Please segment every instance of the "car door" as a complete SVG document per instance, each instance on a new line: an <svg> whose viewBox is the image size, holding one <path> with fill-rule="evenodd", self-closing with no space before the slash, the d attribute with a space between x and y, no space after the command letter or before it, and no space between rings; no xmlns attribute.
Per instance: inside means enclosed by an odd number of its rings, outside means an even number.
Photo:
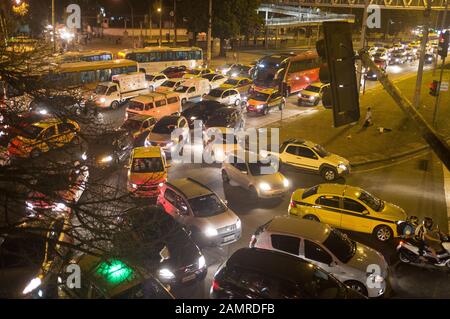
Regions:
<svg viewBox="0 0 450 319"><path fill-rule="evenodd" d="M298 147L294 145L288 145L285 149L280 155L280 158L282 162L288 164L296 166L298 166L300 165L297 161Z"/></svg>
<svg viewBox="0 0 450 319"><path fill-rule="evenodd" d="M310 170L318 170L320 166L319 156L312 150L310 148L302 146L298 146L297 151L297 155L296 162L304 168Z"/></svg>
<svg viewBox="0 0 450 319"><path fill-rule="evenodd" d="M230 90L230 97L229 104L232 105L236 104L236 102L239 98L240 96L238 91L236 90Z"/></svg>
<svg viewBox="0 0 450 319"><path fill-rule="evenodd" d="M72 124L68 123L59 123L57 126L59 139L61 143L61 146L67 144L71 142L76 133L75 128Z"/></svg>
<svg viewBox="0 0 450 319"><path fill-rule="evenodd" d="M230 162L230 173L231 173L229 177L236 183L240 186L247 187L248 183L247 182L248 174L249 174L247 165L240 160L236 157L234 156L230 156L231 161Z"/></svg>
<svg viewBox="0 0 450 319"><path fill-rule="evenodd" d="M220 102L227 105L230 104L230 98L231 90L228 90L222 93L221 101L218 102Z"/></svg>
<svg viewBox="0 0 450 319"><path fill-rule="evenodd" d="M298 257L300 253L300 251L301 239L297 237L281 234L272 233L270 236L271 245L273 249L279 251L293 255Z"/></svg>
<svg viewBox="0 0 450 319"><path fill-rule="evenodd" d="M327 272L333 273L335 269L333 269L336 264L333 257L325 248L318 244L312 241L305 239L303 245L303 252L302 254L304 259L319 267Z"/></svg>
<svg viewBox="0 0 450 319"><path fill-rule="evenodd" d="M155 88L160 86L163 82L167 80L167 78L165 76L161 75L157 76L156 76L154 80L154 86Z"/></svg>
<svg viewBox="0 0 450 319"><path fill-rule="evenodd" d="M192 87L190 87L187 92L187 96L189 100L191 100L195 98L199 97L199 95L197 93L196 87L194 86Z"/></svg>
<svg viewBox="0 0 450 319"><path fill-rule="evenodd" d="M340 200L340 197L331 195L320 195L315 201L315 210L316 214L321 222L331 225L335 227L341 227L342 216Z"/></svg>
<svg viewBox="0 0 450 319"><path fill-rule="evenodd" d="M346 229L362 232L369 232L373 229L372 225L374 220L370 217L370 211L365 205L360 202L348 197L344 197L343 200L341 228Z"/></svg>

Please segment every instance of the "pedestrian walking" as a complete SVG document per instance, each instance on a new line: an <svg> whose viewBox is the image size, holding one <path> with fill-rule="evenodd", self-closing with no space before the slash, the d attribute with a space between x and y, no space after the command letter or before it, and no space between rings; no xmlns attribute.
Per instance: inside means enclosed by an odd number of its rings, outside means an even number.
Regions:
<svg viewBox="0 0 450 319"><path fill-rule="evenodd" d="M371 107L368 107L367 110L363 125L364 128L366 128L372 125L373 125L372 116Z"/></svg>

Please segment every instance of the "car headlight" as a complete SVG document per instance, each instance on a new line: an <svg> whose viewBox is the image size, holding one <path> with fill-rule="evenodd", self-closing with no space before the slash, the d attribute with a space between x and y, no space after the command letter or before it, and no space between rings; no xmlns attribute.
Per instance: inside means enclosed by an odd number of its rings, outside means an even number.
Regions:
<svg viewBox="0 0 450 319"><path fill-rule="evenodd" d="M236 222L236 228L239 229L242 227L242 223L240 219Z"/></svg>
<svg viewBox="0 0 450 319"><path fill-rule="evenodd" d="M211 227L209 227L205 229L204 233L207 237L211 237L219 235L218 234L218 233L216 229Z"/></svg>
<svg viewBox="0 0 450 319"><path fill-rule="evenodd" d="M173 272L166 268L164 268L159 270L159 277L163 279L169 280L175 278L175 274L174 276Z"/></svg>
<svg viewBox="0 0 450 319"><path fill-rule="evenodd" d="M131 186L133 189L137 189L138 185L137 187L137 184L132 183Z"/></svg>
<svg viewBox="0 0 450 319"><path fill-rule="evenodd" d="M32 279L24 289L22 293L25 295L31 292L41 285L42 281L41 282L41 278L37 277L33 279Z"/></svg>
<svg viewBox="0 0 450 319"><path fill-rule="evenodd" d="M283 183L284 187L287 187L285 188L289 187L290 183L288 179L284 178Z"/></svg>
<svg viewBox="0 0 450 319"><path fill-rule="evenodd" d="M26 204L26 208L30 210L33 210L34 209L34 205L32 203L27 201Z"/></svg>
<svg viewBox="0 0 450 319"><path fill-rule="evenodd" d="M60 211L64 210L68 207L63 203L57 203L55 207L55 210Z"/></svg>
<svg viewBox="0 0 450 319"><path fill-rule="evenodd" d="M347 165L346 165L342 163L341 162L338 166L338 169L345 170L349 169L348 168Z"/></svg>
<svg viewBox="0 0 450 319"><path fill-rule="evenodd" d="M85 153L84 152L81 156L82 160L85 160L83 161L87 160L87 154Z"/></svg>
<svg viewBox="0 0 450 319"><path fill-rule="evenodd" d="M265 106L262 104L258 105L256 107L257 109L261 109Z"/></svg>
<svg viewBox="0 0 450 319"><path fill-rule="evenodd" d="M259 184L259 188L263 191L269 191L271 188L269 184L264 182Z"/></svg>
<svg viewBox="0 0 450 319"><path fill-rule="evenodd" d="M198 117L193 116L189 119L194 120L198 119L196 118Z"/></svg>
<svg viewBox="0 0 450 319"><path fill-rule="evenodd" d="M199 257L198 264L199 264L198 268L201 269L205 267L206 265L206 261L204 256L200 256L202 257Z"/></svg>
<svg viewBox="0 0 450 319"><path fill-rule="evenodd" d="M43 115L47 115L48 113L49 112L45 109L41 109L40 111L39 109L39 114Z"/></svg>
<svg viewBox="0 0 450 319"><path fill-rule="evenodd" d="M310 96L309 100L310 99L312 101L316 98L314 96Z"/></svg>
<svg viewBox="0 0 450 319"><path fill-rule="evenodd" d="M107 156L106 156L101 159L100 162L105 163L111 162L113 159L111 155Z"/></svg>
<svg viewBox="0 0 450 319"><path fill-rule="evenodd" d="M100 103L105 103L106 102L106 98L102 97L101 99L100 97Z"/></svg>

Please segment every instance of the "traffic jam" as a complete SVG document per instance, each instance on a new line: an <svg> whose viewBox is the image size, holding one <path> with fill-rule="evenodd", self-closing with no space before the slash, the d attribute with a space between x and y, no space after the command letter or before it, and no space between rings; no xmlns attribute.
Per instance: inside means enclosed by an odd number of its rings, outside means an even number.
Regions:
<svg viewBox="0 0 450 319"><path fill-rule="evenodd" d="M203 50L195 47L148 47L121 51L116 55L106 52L65 53L55 58L48 80L66 89L70 86L84 87L77 95L62 95L51 100L43 97L20 95L2 101L0 163L22 178L20 167L32 167L34 163L45 164L46 173L27 180L33 190L26 194L26 200L17 204L24 215L16 221L25 220L39 231L42 222L52 229L45 236L49 243L18 236L0 236L0 267L11 271L23 266L8 249L19 250L40 264L38 268L25 265L27 270L12 278L9 289L12 296L23 298L177 298L178 292L193 286L195 282L204 282L208 298L264 298L287 299L333 298L356 299L390 297L390 267L382 252L352 238L354 233L371 238L382 247L388 245L395 248L401 262L450 269L450 242L444 233L439 249L428 249L413 235L422 227L431 227L433 220L420 221L395 203L391 203L366 190L364 185L347 185L344 179L352 173L352 162L301 136L280 141L263 149L251 147L245 137L247 129L257 132L263 127L252 127L252 123L300 107L331 107L322 103L322 96L328 85L319 81L320 59L315 51L276 53L262 57L252 64L231 63L212 68L203 64ZM138 202L141 208L136 214L107 216L106 228L115 223L129 230L129 237L138 236L139 247L129 246L126 251L149 246L147 263L101 255L102 248L97 255L72 251L80 238L72 238L63 231L68 227L75 228L79 234L89 233L92 226L76 212L78 205L92 205L100 214L118 211L99 200L113 192L119 192L127 206ZM417 61L420 53L420 41L391 43L375 43L368 49L373 61L386 72ZM226 199L217 190L217 183L222 188L237 187L240 198L248 200L251 205L264 205L265 201L289 199L288 207L271 218L258 218L259 228L248 230L243 216L235 211L239 201ZM67 275L65 266L75 263L81 267L83 289L72 289L63 283ZM319 182L304 188L296 188L297 171L314 175ZM429 44L424 63L433 64L437 44ZM191 168L200 171L211 182L205 183L190 175ZM363 82L377 80L376 73L366 68ZM7 110L18 104L28 106L15 115ZM218 264L214 258L228 248L228 256ZM108 189L98 181L102 178L108 179ZM155 225L150 229L142 229L150 221ZM198 156L201 162L184 162ZM126 242L128 237L124 235L117 241Z"/></svg>

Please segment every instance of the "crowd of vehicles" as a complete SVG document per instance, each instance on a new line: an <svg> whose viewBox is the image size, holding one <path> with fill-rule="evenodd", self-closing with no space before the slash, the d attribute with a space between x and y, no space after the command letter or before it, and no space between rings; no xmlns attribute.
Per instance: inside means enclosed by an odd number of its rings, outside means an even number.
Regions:
<svg viewBox="0 0 450 319"><path fill-rule="evenodd" d="M241 219L219 195L206 185L192 178L171 179L169 170L173 154L182 155L187 146L191 146L191 131L200 120L203 140L201 148L220 164L222 182L237 184L253 203L262 199L290 196L290 202L285 215L273 219L258 227L249 241L249 247L236 251L217 269L211 287L211 298L335 298L348 299L384 296L389 286L389 267L383 256L377 251L351 239L338 229L370 234L381 242L389 242L402 236L401 226L408 218L404 209L385 201L358 187L331 183L351 173L351 165L347 159L329 152L315 142L299 139L290 139L283 142L279 150L272 150L264 154L252 154L241 149L237 134L246 127L242 112L266 115L273 109L284 110L287 95L298 92L298 103L318 105L325 85L318 81L318 56L312 52L297 54L275 54L263 58L254 66L236 64L224 66L215 70L200 67L203 56L199 48L166 48L162 47L123 51L119 53L120 60L107 59L106 53L92 58L79 54L78 62L62 63L50 77L69 85L98 84L91 99L96 107L116 109L123 104L125 108L125 117L122 125L96 140L89 140L89 149L81 155L82 164L71 170L69 177L75 180L76 188L66 190L65 202L76 202L82 197L91 168L125 167L127 174L125 187L133 199L152 199L160 208L165 223L176 230L175 235L149 253L148 258L160 260L156 272L149 273L140 265L117 259L106 259L80 254L72 258L89 280L84 289L78 292L54 285L63 268L35 277L24 290L24 295L36 297L83 298L173 298L167 287L186 284L206 278L207 266L202 250L208 246L226 246L241 240L243 235ZM44 153L80 142L80 125L74 121L41 114L25 117L20 131L9 130L6 151L11 158L38 158ZM326 183L294 190L285 167L309 171L321 176ZM417 47L401 45L392 54L385 47L371 50L375 59L404 63L410 60L405 52L413 52ZM34 192L25 204L34 215L41 210L62 211L66 207ZM413 263L420 251L413 239L404 239L399 245L400 260ZM142 243L151 242L158 234L137 231L146 214L125 219ZM381 268L379 273L367 273L367 267L375 263ZM447 257L442 263L450 267ZM444 247L450 255L447 242Z"/></svg>

